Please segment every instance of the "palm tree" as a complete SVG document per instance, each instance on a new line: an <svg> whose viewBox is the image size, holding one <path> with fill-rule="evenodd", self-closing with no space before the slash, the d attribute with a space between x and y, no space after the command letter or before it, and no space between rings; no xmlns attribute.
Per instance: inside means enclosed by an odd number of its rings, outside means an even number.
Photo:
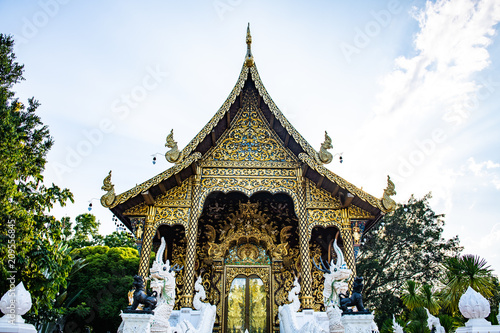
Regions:
<svg viewBox="0 0 500 333"><path fill-rule="evenodd" d="M426 312L424 308L420 307L416 307L410 314L410 320L407 324L406 328L408 332L415 333L430 333L430 330L427 325L427 321L428 317Z"/></svg>
<svg viewBox="0 0 500 333"><path fill-rule="evenodd" d="M492 270L487 265L486 261L478 256L470 255L463 255L465 256L448 258L443 264L446 269L445 282L446 285L442 293L442 299L448 308L455 314L458 310L458 304L461 297L469 286L487 298L493 296L493 292L495 288L492 276Z"/></svg>
<svg viewBox="0 0 500 333"><path fill-rule="evenodd" d="M433 292L431 286L427 284L424 284L421 289L420 292L421 306L428 309L431 314L436 315L438 314L441 307L441 306L436 298L436 296Z"/></svg>
<svg viewBox="0 0 500 333"><path fill-rule="evenodd" d="M403 291L402 300L403 300L403 304L411 311L415 308L422 306L422 299L420 294L419 293L420 285L416 282L411 280L407 280L409 281L406 281L406 287Z"/></svg>

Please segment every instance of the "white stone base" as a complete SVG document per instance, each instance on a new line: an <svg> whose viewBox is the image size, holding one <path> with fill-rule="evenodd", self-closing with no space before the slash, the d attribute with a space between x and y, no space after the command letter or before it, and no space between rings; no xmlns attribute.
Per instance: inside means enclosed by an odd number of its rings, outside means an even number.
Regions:
<svg viewBox="0 0 500 333"><path fill-rule="evenodd" d="M469 326L461 327L457 328L455 332L458 333L500 333L500 325L488 325L490 326L484 325L479 326L475 325L471 325Z"/></svg>
<svg viewBox="0 0 500 333"><path fill-rule="evenodd" d="M341 321L344 327L346 333L372 333L372 323L374 319L374 314L361 314L359 315L344 315L341 317Z"/></svg>
<svg viewBox="0 0 500 333"><path fill-rule="evenodd" d="M170 325L173 329L172 328L173 332L176 332L175 327L176 327L185 320L186 320L191 323L194 327L198 327L200 321L201 315L201 311L197 310L194 310L190 308L183 308L180 310L174 310L170 316L169 321Z"/></svg>
<svg viewBox="0 0 500 333"><path fill-rule="evenodd" d="M303 327L306 323L310 322L314 322L318 324L321 328L327 332L329 332L329 321L326 312L315 312L315 311L311 309L307 309L302 311L295 314L296 322L297 320L298 327Z"/></svg>
<svg viewBox="0 0 500 333"><path fill-rule="evenodd" d="M0 333L36 333L37 331L33 325L24 323L24 319L23 319L19 316L18 315L16 319L15 317L16 322L12 323L8 322L12 319L8 316L10 315L6 315L1 318L0 319Z"/></svg>
<svg viewBox="0 0 500 333"><path fill-rule="evenodd" d="M148 314L126 313L122 312L120 315L123 321L123 333L151 333L150 328L153 317L153 314Z"/></svg>

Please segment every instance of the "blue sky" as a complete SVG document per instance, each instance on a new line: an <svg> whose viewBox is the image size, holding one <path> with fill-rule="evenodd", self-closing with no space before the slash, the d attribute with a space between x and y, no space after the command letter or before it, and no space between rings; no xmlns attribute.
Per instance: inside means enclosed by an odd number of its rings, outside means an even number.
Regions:
<svg viewBox="0 0 500 333"><path fill-rule="evenodd" d="M500 40L499 36L500 4L496 0L412 1L260 1L256 0L152 1L0 0L0 32L15 35L17 60L25 64L25 81L14 88L23 100L34 95L42 104L38 111L55 140L45 174L46 181L72 189L76 204L54 210L55 215L75 217L87 211L89 200L100 197L103 179L111 169L118 194L170 167L163 157L165 138L173 127L180 148L184 147L220 107L236 82L246 52L245 35L247 22L251 23L254 57L264 84L280 109L311 144L319 148L325 129L333 139L334 152L343 152L344 164L332 163L328 168L375 196L381 196L389 173L396 184L397 201L406 201L412 193L418 197L433 192L432 206L436 212L446 214L445 237L459 236L466 253L478 254L487 259L497 273L500 269L500 119ZM112 215L94 199L92 212L101 220L103 233L113 231ZM150 162L154 153L160 153L156 166Z"/></svg>

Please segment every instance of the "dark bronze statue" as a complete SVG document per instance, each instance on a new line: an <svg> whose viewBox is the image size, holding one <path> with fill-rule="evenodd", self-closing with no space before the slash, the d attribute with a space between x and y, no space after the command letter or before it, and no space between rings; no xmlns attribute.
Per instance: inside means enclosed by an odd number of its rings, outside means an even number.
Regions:
<svg viewBox="0 0 500 333"><path fill-rule="evenodd" d="M142 276L136 275L134 278L133 286L135 289L133 296L133 302L131 306L126 309L129 311L137 311L137 307L141 304L144 306L142 312L149 313L153 311L156 306L157 302L156 297L156 292L146 293L144 283Z"/></svg>
<svg viewBox="0 0 500 333"><path fill-rule="evenodd" d="M340 307L344 314L367 314L371 312L363 307L363 302L361 293L363 288L363 277L357 277L354 279L352 296L349 297L349 293L346 295L340 293ZM357 312L354 312L347 307L352 307L356 305Z"/></svg>

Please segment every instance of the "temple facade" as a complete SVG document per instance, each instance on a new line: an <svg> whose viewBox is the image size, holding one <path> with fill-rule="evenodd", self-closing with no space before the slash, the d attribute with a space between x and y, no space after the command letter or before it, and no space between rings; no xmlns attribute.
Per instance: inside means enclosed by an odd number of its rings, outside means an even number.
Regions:
<svg viewBox="0 0 500 333"><path fill-rule="evenodd" d="M221 332L266 332L279 331L278 306L288 303L287 297L296 276L299 280L301 308L320 311L323 307L323 273L313 267L313 261L329 263L335 256L332 245L335 238L343 251L348 267L355 273L355 257L364 233L374 226L383 215L396 207L390 196L396 193L390 178L381 198L374 197L322 166L332 161L331 141L325 131L325 140L318 152L296 131L271 99L260 78L251 50L251 34L247 30L247 51L242 69L235 86L225 102L208 123L183 150L178 149L172 131L167 138L167 145L170 149L164 157L174 166L122 194L116 195L110 174L104 179L102 205L110 209L135 235L140 251L139 275L148 277L152 252L156 251L163 236L167 242L164 258L184 268L176 275L176 308L192 307L195 280L201 275L209 303L217 305L217 313L214 331Z"/></svg>

